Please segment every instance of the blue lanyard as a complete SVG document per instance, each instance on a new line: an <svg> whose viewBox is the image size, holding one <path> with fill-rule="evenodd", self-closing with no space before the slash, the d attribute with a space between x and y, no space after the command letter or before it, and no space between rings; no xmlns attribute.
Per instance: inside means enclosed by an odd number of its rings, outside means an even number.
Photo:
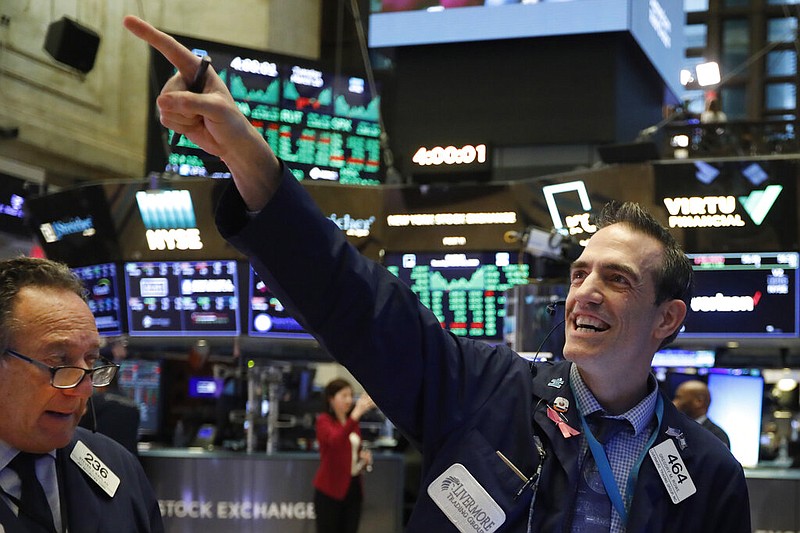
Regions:
<svg viewBox="0 0 800 533"><path fill-rule="evenodd" d="M610 499L622 521L623 525L627 523L627 511L607 457L602 445L597 440L592 433L578 404L579 415L584 433L591 452L597 465L603 484ZM626 501L630 503L640 467L650 448L655 441L660 429L664 411L663 398L658 393L656 405L657 426L632 469L628 477Z"/></svg>

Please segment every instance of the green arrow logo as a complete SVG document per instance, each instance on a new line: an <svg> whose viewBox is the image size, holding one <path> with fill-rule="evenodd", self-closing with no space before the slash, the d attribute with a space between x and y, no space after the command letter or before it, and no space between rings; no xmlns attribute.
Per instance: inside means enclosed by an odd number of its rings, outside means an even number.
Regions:
<svg viewBox="0 0 800 533"><path fill-rule="evenodd" d="M761 224L773 205L783 188L781 185L768 185L765 190L754 190L747 196L740 196L739 200L750 217L757 226Z"/></svg>

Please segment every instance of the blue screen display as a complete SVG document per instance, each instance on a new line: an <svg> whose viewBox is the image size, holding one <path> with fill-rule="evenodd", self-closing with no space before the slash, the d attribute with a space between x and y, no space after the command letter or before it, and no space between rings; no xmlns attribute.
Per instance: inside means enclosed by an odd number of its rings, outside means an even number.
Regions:
<svg viewBox="0 0 800 533"><path fill-rule="evenodd" d="M797 337L800 332L798 316L798 252L759 253L688 254L693 263L695 288L685 323L679 338L778 338Z"/></svg>
<svg viewBox="0 0 800 533"><path fill-rule="evenodd" d="M114 263L99 264L73 268L73 272L80 278L87 290L87 303L94 316L99 334L105 336L114 336L121 335L124 331L122 320L123 315L120 303L122 297L120 293L119 282L117 267Z"/></svg>
<svg viewBox="0 0 800 533"><path fill-rule="evenodd" d="M237 264L234 260L214 261L136 262L124 263L129 331L131 336L234 336L240 333L240 321Z"/></svg>

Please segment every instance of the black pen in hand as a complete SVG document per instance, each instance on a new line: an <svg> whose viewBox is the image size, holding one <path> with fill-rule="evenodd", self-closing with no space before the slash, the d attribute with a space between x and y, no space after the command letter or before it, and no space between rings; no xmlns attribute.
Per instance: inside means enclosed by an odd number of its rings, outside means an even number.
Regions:
<svg viewBox="0 0 800 533"><path fill-rule="evenodd" d="M211 58L208 56L203 56L194 77L187 87L187 90L194 93L198 93L202 92L204 88L207 70L211 63ZM181 135L180 133L173 131L173 133L170 144L171 151L178 146Z"/></svg>

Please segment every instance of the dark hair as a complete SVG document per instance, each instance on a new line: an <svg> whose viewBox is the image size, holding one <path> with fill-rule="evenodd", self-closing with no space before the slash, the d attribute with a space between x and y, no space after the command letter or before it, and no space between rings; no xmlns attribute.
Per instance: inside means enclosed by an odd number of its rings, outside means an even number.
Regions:
<svg viewBox="0 0 800 533"><path fill-rule="evenodd" d="M690 305L693 286L693 273L690 261L672 235L651 214L646 211L637 203L627 202L620 204L612 201L605 205L594 223L599 229L615 224L625 224L637 231L652 237L661 243L664 251L661 267L654 272L655 296L654 305L658 305L668 300L677 299L683 300L688 309ZM676 338L680 327L663 341L660 348L666 346Z"/></svg>
<svg viewBox="0 0 800 533"><path fill-rule="evenodd" d="M336 378L329 382L324 389L324 395L326 410L327 413L335 417L335 415L331 407L330 401L337 393L343 389L348 388L352 389L352 385L347 380L340 378Z"/></svg>
<svg viewBox="0 0 800 533"><path fill-rule="evenodd" d="M18 326L15 322L13 312L17 297L20 290L26 287L47 288L73 292L85 300L86 292L81 281L65 264L42 258L21 257L0 261L0 347L4 352L8 345L10 337Z"/></svg>

